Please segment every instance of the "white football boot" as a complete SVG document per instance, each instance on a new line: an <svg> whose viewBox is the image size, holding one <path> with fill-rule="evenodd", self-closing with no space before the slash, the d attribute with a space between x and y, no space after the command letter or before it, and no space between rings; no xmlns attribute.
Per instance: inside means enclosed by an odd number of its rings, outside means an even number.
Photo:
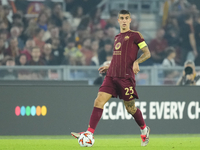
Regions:
<svg viewBox="0 0 200 150"><path fill-rule="evenodd" d="M83 132L78 132L80 133L72 132L71 131L71 135L78 139L82 133L85 133Z"/></svg>
<svg viewBox="0 0 200 150"><path fill-rule="evenodd" d="M141 135L141 140L142 138L141 142L141 146L147 146L148 142L149 144L149 140L150 128L147 126L146 125L147 131L146 135Z"/></svg>

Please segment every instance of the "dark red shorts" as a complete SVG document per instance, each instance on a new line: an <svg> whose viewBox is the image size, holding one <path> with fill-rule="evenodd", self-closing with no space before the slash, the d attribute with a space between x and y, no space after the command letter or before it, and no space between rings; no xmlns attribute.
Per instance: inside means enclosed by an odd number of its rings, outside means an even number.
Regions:
<svg viewBox="0 0 200 150"><path fill-rule="evenodd" d="M129 77L130 78L124 78L112 77L106 76L100 88L99 87L99 92L105 92L111 94L112 96L117 98L119 95L119 98L125 100L125 101L129 101L135 99L135 98L138 99L138 95L135 89L135 84L136 86L134 79Z"/></svg>

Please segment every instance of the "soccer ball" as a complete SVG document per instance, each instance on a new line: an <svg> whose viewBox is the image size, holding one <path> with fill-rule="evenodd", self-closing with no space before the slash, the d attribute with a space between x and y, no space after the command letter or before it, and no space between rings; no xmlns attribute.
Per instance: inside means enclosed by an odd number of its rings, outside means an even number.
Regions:
<svg viewBox="0 0 200 150"><path fill-rule="evenodd" d="M89 132L85 132L83 133L82 133L78 139L78 142L81 147L92 147L95 141L93 135Z"/></svg>

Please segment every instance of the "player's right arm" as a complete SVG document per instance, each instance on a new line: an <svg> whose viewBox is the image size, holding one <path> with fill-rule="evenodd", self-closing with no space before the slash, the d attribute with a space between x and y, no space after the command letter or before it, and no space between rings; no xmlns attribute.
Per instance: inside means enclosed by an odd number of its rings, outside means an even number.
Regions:
<svg viewBox="0 0 200 150"><path fill-rule="evenodd" d="M107 61L103 63L103 66L98 69L99 73L106 73L110 65L111 61Z"/></svg>

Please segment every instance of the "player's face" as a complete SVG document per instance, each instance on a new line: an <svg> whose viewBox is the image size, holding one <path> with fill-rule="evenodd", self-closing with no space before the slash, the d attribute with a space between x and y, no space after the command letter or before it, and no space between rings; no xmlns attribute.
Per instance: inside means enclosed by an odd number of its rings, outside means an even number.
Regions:
<svg viewBox="0 0 200 150"><path fill-rule="evenodd" d="M130 25L131 19L129 14L119 14L118 21L121 29L124 30L131 28L130 27Z"/></svg>

